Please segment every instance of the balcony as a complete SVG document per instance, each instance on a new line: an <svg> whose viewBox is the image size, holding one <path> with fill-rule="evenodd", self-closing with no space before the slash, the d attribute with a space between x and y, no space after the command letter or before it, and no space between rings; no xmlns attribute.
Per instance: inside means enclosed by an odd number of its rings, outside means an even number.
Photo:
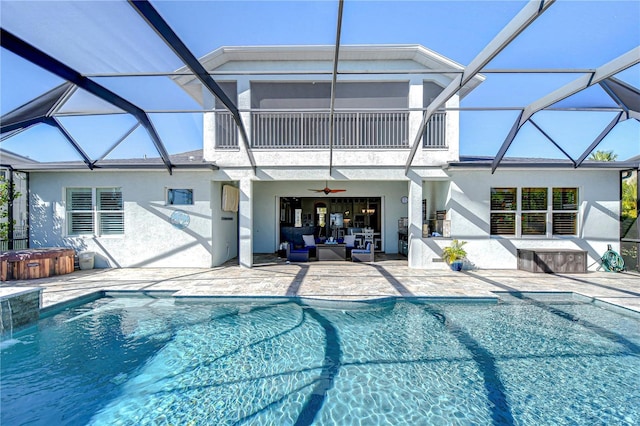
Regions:
<svg viewBox="0 0 640 426"><path fill-rule="evenodd" d="M329 112L276 112L254 111L251 114L251 148L256 149L329 149ZM365 112L334 112L334 128L333 149L402 149L409 148L413 137L409 132L409 111L391 112L382 112L369 111ZM216 149L237 149L238 139L235 123L229 112L217 112L216 117ZM423 148L446 148L446 126L445 113L435 113L425 129L423 141Z"/></svg>

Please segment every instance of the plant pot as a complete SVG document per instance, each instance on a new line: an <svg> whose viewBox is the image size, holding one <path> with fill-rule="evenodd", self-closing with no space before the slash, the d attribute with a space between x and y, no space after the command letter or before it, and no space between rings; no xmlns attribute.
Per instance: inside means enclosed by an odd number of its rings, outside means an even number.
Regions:
<svg viewBox="0 0 640 426"><path fill-rule="evenodd" d="M456 271L461 271L463 266L463 261L459 260L453 261L450 265L451 270Z"/></svg>

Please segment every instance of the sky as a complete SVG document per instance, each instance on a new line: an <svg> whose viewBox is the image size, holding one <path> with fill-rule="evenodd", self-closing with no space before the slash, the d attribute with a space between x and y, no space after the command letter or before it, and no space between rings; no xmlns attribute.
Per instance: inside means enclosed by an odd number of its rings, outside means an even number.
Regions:
<svg viewBox="0 0 640 426"><path fill-rule="evenodd" d="M181 67L181 63L125 1L0 1L0 24L6 29L84 74L101 74L171 72ZM522 1L365 1L345 0L340 44L420 44L466 67L528 2ZM640 0L610 1L558 0L485 67L489 69L595 69L640 45ZM197 58L222 46L261 45L331 45L335 44L338 1L156 1L151 2ZM506 137L521 108L579 77L580 73L486 74L486 80L462 101L460 137L460 154L494 156ZM202 148L202 119L198 112L178 113L174 111L201 110L198 105L166 77L91 77L148 112L170 155ZM2 48L0 52L0 113L6 113L62 83L61 79ZM533 116L534 122L576 159L616 114L609 111L543 111ZM130 116L99 115L60 118L63 125L92 158L99 158L136 123ZM2 148L42 161L78 160L77 155L53 127L39 125L0 143ZM524 125L506 156L563 158L563 154L532 124ZM629 120L617 125L597 149L615 151L620 161L640 154L640 122ZM144 128L138 128L106 158L158 156ZM562 108L616 106L598 85L560 102ZM615 76L636 87L640 87L640 63ZM74 107L95 107L95 99L79 96L73 99Z"/></svg>

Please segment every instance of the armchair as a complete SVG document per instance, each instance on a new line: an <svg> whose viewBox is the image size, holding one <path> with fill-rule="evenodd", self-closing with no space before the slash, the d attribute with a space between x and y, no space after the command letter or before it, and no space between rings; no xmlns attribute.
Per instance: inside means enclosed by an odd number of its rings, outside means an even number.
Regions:
<svg viewBox="0 0 640 426"><path fill-rule="evenodd" d="M351 257L353 262L374 262L374 251L371 243L368 242L365 249L355 249L351 250Z"/></svg>
<svg viewBox="0 0 640 426"><path fill-rule="evenodd" d="M286 255L287 261L298 262L309 262L309 250L306 248L296 249L292 247L292 244L287 244L286 251Z"/></svg>

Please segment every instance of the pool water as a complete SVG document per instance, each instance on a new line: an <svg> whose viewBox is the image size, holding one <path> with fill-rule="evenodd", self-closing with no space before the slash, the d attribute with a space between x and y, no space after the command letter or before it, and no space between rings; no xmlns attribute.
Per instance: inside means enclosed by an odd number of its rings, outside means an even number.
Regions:
<svg viewBox="0 0 640 426"><path fill-rule="evenodd" d="M1 424L178 425L472 425L640 425L640 318L632 315L603 308L570 296L502 294L500 303L454 302L402 299L373 303L322 302L296 299L269 299L237 302L212 299L179 299L168 297L107 297L59 312L3 342L1 361Z"/></svg>

